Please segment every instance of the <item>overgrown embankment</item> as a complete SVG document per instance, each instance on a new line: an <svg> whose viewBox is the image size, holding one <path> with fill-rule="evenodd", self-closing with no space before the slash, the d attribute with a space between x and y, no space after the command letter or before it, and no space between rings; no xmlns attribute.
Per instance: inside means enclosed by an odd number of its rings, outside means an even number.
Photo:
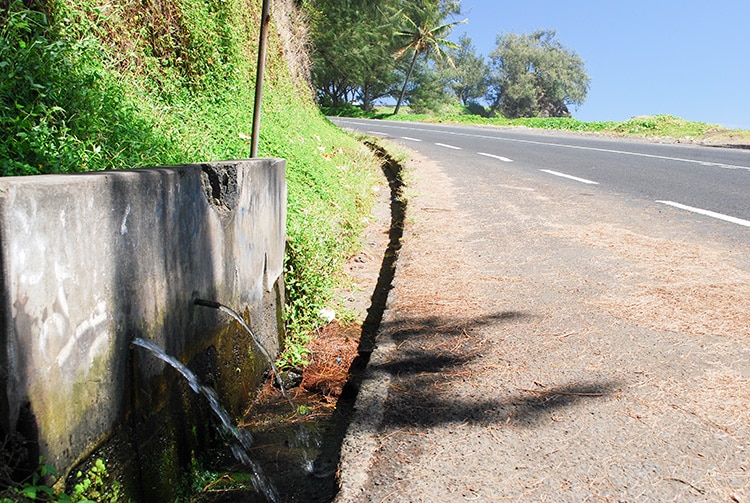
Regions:
<svg viewBox="0 0 750 503"><path fill-rule="evenodd" d="M150 0L142 3L119 0L103 3L67 0L1 0L0 9L0 171L4 176L62 173L188 163L249 157L261 0ZM288 162L289 203L287 276L288 320L291 336L298 337L316 323L316 310L328 301L341 263L356 247L360 229L371 205L371 190L380 169L371 152L327 122L314 105L304 77L306 65L304 25L290 0L275 2L268 57L259 149L260 156L285 158Z"/></svg>

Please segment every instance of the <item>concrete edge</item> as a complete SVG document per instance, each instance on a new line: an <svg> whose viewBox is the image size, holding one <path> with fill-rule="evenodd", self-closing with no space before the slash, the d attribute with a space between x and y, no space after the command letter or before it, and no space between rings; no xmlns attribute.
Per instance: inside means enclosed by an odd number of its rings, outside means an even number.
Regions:
<svg viewBox="0 0 750 503"><path fill-rule="evenodd" d="M340 461L340 490L333 503L346 503L360 501L369 476L368 472L375 452L378 448L377 434L384 417L384 403L387 397L389 384L391 380L390 374L383 369L388 357L396 348L395 342L380 329L378 333L378 344L371 354L354 407L355 411L341 446ZM394 312L388 307L382 323L386 325L395 317Z"/></svg>

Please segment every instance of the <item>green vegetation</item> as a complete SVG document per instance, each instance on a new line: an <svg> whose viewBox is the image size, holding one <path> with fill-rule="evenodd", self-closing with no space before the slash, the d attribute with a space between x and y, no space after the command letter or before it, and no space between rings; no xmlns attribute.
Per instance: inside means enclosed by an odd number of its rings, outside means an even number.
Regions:
<svg viewBox="0 0 750 503"><path fill-rule="evenodd" d="M729 129L718 125L689 121L669 115L640 116L621 122L610 121L590 122L564 117L538 118L540 117L509 119L502 117L493 117L489 118L474 114L466 108L446 114L411 113L394 116L391 107L380 107L370 112L365 112L357 107L344 107L340 109L324 108L324 113L332 116L353 117L399 121L495 126L506 127L523 127L540 129L557 130L659 139L685 140L714 145L750 145L750 131Z"/></svg>
<svg viewBox="0 0 750 503"><path fill-rule="evenodd" d="M3 176L104 170L243 158L249 157L260 0L196 0L141 4L120 0L105 4L67 0L13 0L1 4L0 25L0 166ZM363 218L370 211L372 188L378 177L378 163L367 149L326 121L310 99L309 87L289 67L305 66L306 53L292 54L296 27L280 26L285 20L276 18L270 44L259 147L260 156L287 159L288 195L287 319L291 344L304 344L304 337L318 322L317 311L329 301L343 261L355 251ZM284 3L286 10L292 9L292 2ZM285 38L278 33L293 33Z"/></svg>
<svg viewBox="0 0 750 503"><path fill-rule="evenodd" d="M444 38L458 22L442 23L445 17L444 12L437 10L428 10L415 20L408 16L404 16L407 26L396 34L397 39L404 39L405 43L396 53L395 57L399 58L408 53L412 53L411 59L403 85L393 114L397 115L404 98L408 84L413 73L418 57L423 54L427 58L432 54L438 61L446 58L443 48L458 49L457 45Z"/></svg>
<svg viewBox="0 0 750 503"><path fill-rule="evenodd" d="M103 459L97 459L91 468L86 473L79 471L75 476L76 482L70 494L56 490L49 484L58 477L58 473L53 466L44 463L40 457L38 469L27 479L0 492L0 503L40 502L61 503L115 503L129 501L123 496L118 482L111 480Z"/></svg>
<svg viewBox="0 0 750 503"><path fill-rule="evenodd" d="M179 502L189 502L202 501L201 497L196 499L196 495L207 496L210 501L210 495L220 495L230 490L252 490L252 474L249 473L237 472L228 473L223 471L217 471L208 469L194 457L191 460L190 469L180 487L180 496L174 501Z"/></svg>
<svg viewBox="0 0 750 503"><path fill-rule="evenodd" d="M116 503L127 500L122 494L120 484L116 481L111 481L109 473L102 459L96 459L93 466L85 473L79 470L75 475L76 481L73 492L72 501L86 503L90 501L101 503Z"/></svg>
<svg viewBox="0 0 750 503"><path fill-rule="evenodd" d="M307 0L304 4L312 20L313 56L313 80L321 106L338 108L356 104L366 111L372 111L376 100L389 97L397 102L393 114L398 114L403 102L415 110L445 114L445 109L460 104L474 109L477 114L510 117L569 117L569 106L579 106L585 99L590 81L580 57L557 41L553 30L541 30L528 35L502 34L497 37L497 48L486 58L477 54L466 34L455 44L446 40L452 29L462 21L451 21L461 13L460 0L431 0L417 3L400 0L382 0L374 10L366 0ZM487 111L481 105L481 101L491 104Z"/></svg>
<svg viewBox="0 0 750 503"><path fill-rule="evenodd" d="M39 468L26 480L22 481L13 487L0 491L0 503L28 502L32 501L55 502L67 503L73 501L68 495L58 495L52 487L48 484L49 478L57 478L57 473L54 467L43 463L43 459L39 459Z"/></svg>
<svg viewBox="0 0 750 503"><path fill-rule="evenodd" d="M449 72L447 78L448 85L463 106L470 107L487 94L489 83L489 66L485 59L476 54L476 50L468 36L464 35L460 37L458 46L452 53L453 68Z"/></svg>
<svg viewBox="0 0 750 503"><path fill-rule="evenodd" d="M528 35L505 34L497 38L497 47L490 55L492 72L489 77L490 89L487 97L491 104L490 108L493 113L498 112L508 118L529 117L570 117L568 106L580 106L584 101L588 91L590 80L585 71L583 61L575 52L565 48L560 42L554 40L555 34L554 30L541 30Z"/></svg>
<svg viewBox="0 0 750 503"><path fill-rule="evenodd" d="M460 2L452 0L426 0L419 2L400 0L379 0L375 8L370 0L307 0L303 3L311 21L312 55L312 79L320 105L338 108L347 104L360 103L363 109L370 110L374 100L388 96L399 96L407 80L412 82L405 93L412 106L420 99L411 92L423 89L423 79L415 77L435 78L426 58L419 58L420 62L415 66L418 54L425 54L444 44L431 42L444 39L453 24L445 20L460 12ZM407 75L416 69L414 79ZM431 41L426 46L418 40ZM419 40L412 38L416 34Z"/></svg>
<svg viewBox="0 0 750 503"><path fill-rule="evenodd" d="M116 0L104 4L86 0L11 0L0 3L0 174L6 176L69 173L248 158L250 149L261 0L182 0L178 2L135 2ZM366 147L327 121L313 102L304 69L310 66L304 48L305 27L294 23L299 17L292 0L277 0L270 36L259 146L260 156L286 158L288 191L287 254L285 259L287 348L289 366L305 362L305 345L321 320L319 310L332 302L334 288L342 281L343 263L359 248L360 233L374 201L373 186L381 181L380 163ZM76 496L58 495L45 483L56 475L51 467L43 466L29 480L8 489L11 499L34 498L38 501L78 501L99 493L94 499L107 500L100 483L107 470L81 474ZM11 480L2 478L4 488Z"/></svg>

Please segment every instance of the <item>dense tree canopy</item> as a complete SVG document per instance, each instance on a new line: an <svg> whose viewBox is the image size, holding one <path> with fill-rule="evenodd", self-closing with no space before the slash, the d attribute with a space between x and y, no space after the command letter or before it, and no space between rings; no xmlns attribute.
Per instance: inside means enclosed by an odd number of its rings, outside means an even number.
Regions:
<svg viewBox="0 0 750 503"><path fill-rule="evenodd" d="M446 77L450 88L463 105L467 105L484 97L488 90L489 67L485 59L477 55L470 38L465 34L460 37L458 47L450 53L453 63L453 68L447 71Z"/></svg>
<svg viewBox="0 0 750 503"><path fill-rule="evenodd" d="M313 45L314 43L312 77L320 102L325 105L337 107L347 103L361 102L367 110L372 100L387 95L394 81L395 62L391 56L394 32L390 27L393 18L399 11L398 2L394 0L381 1L375 9L368 0L313 0L306 5L311 20Z"/></svg>
<svg viewBox="0 0 750 503"><path fill-rule="evenodd" d="M452 0L381 0L374 5L370 0L307 0L304 4L311 21L313 49L313 63L312 80L321 104L336 107L349 103L358 103L365 109L369 109L373 100L387 96L397 95L399 88L398 83L403 81L397 56L408 52L409 56L423 54L433 49L435 43L425 52L425 43L418 47L418 53L411 52L412 48L398 53L405 46L402 34L412 29L415 23L422 27L430 24L431 29L442 26L442 21L460 11L460 2ZM443 35L447 30L438 30L434 35Z"/></svg>
<svg viewBox="0 0 750 503"><path fill-rule="evenodd" d="M483 113L500 113L507 117L554 116L570 116L569 108L581 105L585 99L590 81L581 58L556 40L553 30L538 31L528 35L507 34L498 36L496 49L486 58L477 54L468 36L464 35L456 45L447 39L456 23L453 19L461 12L459 0L380 0L374 4L369 0L303 0L311 21L313 49L312 80L321 106L340 107L353 104L370 111L376 100L386 98L397 100L396 113L403 101L420 110L438 110L446 105L461 106ZM489 110L479 104L489 104Z"/></svg>
<svg viewBox="0 0 750 503"><path fill-rule="evenodd" d="M589 86L590 80L585 71L583 60L574 52L565 48L555 39L555 31L536 31L529 35L506 34L498 37L497 46L490 56L493 71L490 78L491 86L492 109L500 112L508 118L540 116L569 116L569 105L578 106L584 102Z"/></svg>

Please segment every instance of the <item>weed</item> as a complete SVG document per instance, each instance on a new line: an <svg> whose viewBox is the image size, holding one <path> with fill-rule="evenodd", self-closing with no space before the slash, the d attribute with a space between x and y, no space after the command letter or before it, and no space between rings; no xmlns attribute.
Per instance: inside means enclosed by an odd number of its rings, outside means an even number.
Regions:
<svg viewBox="0 0 750 503"><path fill-rule="evenodd" d="M78 502L86 502L93 501L103 503L117 503L123 498L120 484L116 481L111 481L110 476L102 459L96 459L94 465L86 472L78 471L75 476L77 481L74 487L73 496L73 501Z"/></svg>
<svg viewBox="0 0 750 503"><path fill-rule="evenodd" d="M56 492L50 484L59 477L56 470L52 465L46 464L40 456L38 469L26 480L0 493L0 503L27 502L33 501L59 503L116 503L126 500L121 492L121 485L116 481L112 482L103 460L97 459L93 467L85 473L79 471L76 476L78 480L74 487L72 494L61 492ZM11 492L13 497L8 497Z"/></svg>

